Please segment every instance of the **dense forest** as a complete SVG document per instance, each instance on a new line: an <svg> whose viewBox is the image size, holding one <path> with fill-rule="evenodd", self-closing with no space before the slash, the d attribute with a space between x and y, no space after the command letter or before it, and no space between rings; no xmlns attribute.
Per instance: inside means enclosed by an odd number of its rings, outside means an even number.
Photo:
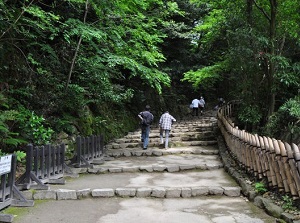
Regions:
<svg viewBox="0 0 300 223"><path fill-rule="evenodd" d="M26 143L42 144L59 142L66 138L73 138L77 135L103 134L106 141L138 128L137 114L149 103L156 118L167 108L178 120L187 114L189 104L194 97L205 96L208 109L214 107L219 96L227 100L239 100L240 104L237 116L239 125L246 130L299 143L300 117L300 0L126 0L0 0L0 133L0 148L2 153L6 153L21 150Z"/></svg>

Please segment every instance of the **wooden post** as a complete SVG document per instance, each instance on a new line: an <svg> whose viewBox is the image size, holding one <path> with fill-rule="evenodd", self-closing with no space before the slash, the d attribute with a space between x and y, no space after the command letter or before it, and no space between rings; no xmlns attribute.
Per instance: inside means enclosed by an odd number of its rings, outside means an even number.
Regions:
<svg viewBox="0 0 300 223"><path fill-rule="evenodd" d="M295 162L293 153L292 148L288 143L284 143L285 147L287 151L288 157L288 162L292 178L291 179L290 185L293 187L293 190L291 190L292 194L292 196L299 196L300 187L299 180L299 174L296 167L296 162Z"/></svg>

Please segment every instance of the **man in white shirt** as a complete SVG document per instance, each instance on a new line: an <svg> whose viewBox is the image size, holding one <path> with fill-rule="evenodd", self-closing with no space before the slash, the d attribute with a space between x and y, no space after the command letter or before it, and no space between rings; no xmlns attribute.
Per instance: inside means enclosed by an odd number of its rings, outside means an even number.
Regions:
<svg viewBox="0 0 300 223"><path fill-rule="evenodd" d="M195 115L198 116L199 107L200 103L199 99L195 98L197 99L195 99L192 101L193 109L193 113L192 113L194 117Z"/></svg>

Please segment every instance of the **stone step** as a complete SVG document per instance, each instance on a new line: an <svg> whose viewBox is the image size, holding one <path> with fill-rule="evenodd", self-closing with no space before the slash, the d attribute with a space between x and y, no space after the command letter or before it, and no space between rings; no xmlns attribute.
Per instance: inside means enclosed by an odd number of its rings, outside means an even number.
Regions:
<svg viewBox="0 0 300 223"><path fill-rule="evenodd" d="M169 143L169 147L172 148L172 147L187 146L199 146L216 145L217 143L217 141L215 140L201 141L181 141L183 140L175 141L171 139L173 138L171 138ZM140 148L142 147L142 143L140 142L136 142L134 143L111 143L106 145L105 148L106 149L116 149L135 148ZM148 148L159 147L160 147L160 142L159 138L158 138L154 140L150 139L149 142Z"/></svg>
<svg viewBox="0 0 300 223"><path fill-rule="evenodd" d="M87 173L92 173L96 174L103 173L141 172L176 172L190 170L210 170L223 168L223 164L219 157L219 151L215 147L211 146L209 147L187 147L170 149L166 150L156 149L141 150L139 149L109 150L106 152L107 156L101 164L96 159L90 164L95 164L87 167L73 168L72 171L74 174Z"/></svg>
<svg viewBox="0 0 300 223"><path fill-rule="evenodd" d="M172 127L172 131L170 132L174 133L181 132L179 133L192 132L198 132L196 133L203 132L214 132L216 131L218 127L216 126L212 126L203 128L199 127L185 127L177 128L173 126ZM133 132L129 132L125 137L133 137L141 133L141 131L142 130L138 129L137 130ZM155 133L155 134L159 133L159 127L156 127L152 126L151 129L150 133Z"/></svg>
<svg viewBox="0 0 300 223"><path fill-rule="evenodd" d="M174 125L199 125L204 124L217 123L217 118L215 117L207 117L203 116L200 118L189 119L183 120L184 119L178 120L175 122L174 121Z"/></svg>
<svg viewBox="0 0 300 223"><path fill-rule="evenodd" d="M171 132L169 136L170 140L173 141L184 141L203 140L213 140L217 137L216 136L215 132L205 131L207 132L188 132L184 133L176 132ZM136 134L132 135L131 136L118 139L117 139L110 143L110 144L115 143L136 143L141 141L141 133ZM158 141L160 138L159 132L155 133L150 133L149 137L150 141L153 139Z"/></svg>
<svg viewBox="0 0 300 223"><path fill-rule="evenodd" d="M72 198L64 198L67 199L77 199L85 193L85 196L99 197L104 196L105 192L110 192L108 197L121 196L127 197L136 196L140 196L138 192L147 191L151 193L146 196L155 197L168 198L174 192L177 197L187 197L209 195L213 195L240 196L240 188L235 181L233 181L224 169L196 170L192 171L188 170L180 172L173 172L161 171L158 167L157 171L149 172L145 171L141 172L114 172L107 174L80 174L80 177L75 179L71 178L66 178L66 184L62 185L51 185L48 191L34 191L31 195L29 191L27 196L33 196L33 199L47 199L42 196L51 196L51 199L63 199L61 193L66 192L65 196L71 196L67 193L72 193ZM126 194L130 191L130 195Z"/></svg>
<svg viewBox="0 0 300 223"><path fill-rule="evenodd" d="M32 190L24 191L22 193L25 198L29 200L75 200L85 198L107 198L120 197L125 198L134 197L147 198L145 197L154 198L186 198L206 196L216 196L239 197L241 194L241 188L237 186L232 187L214 186L194 186L190 187L171 187L173 188L165 187L143 187L139 188L133 187L108 188L92 189L88 188L76 190L77 189L69 189L39 190L33 192Z"/></svg>
<svg viewBox="0 0 300 223"><path fill-rule="evenodd" d="M187 131L171 130L170 135L170 137L186 136L201 135L205 136L208 135L208 136L215 135L216 133L216 131L212 131L208 130L204 131L195 131L197 130L190 131L192 130ZM138 131L131 133L119 139L131 139L140 138L141 134L141 131ZM149 135L150 139L152 137L156 137L160 135L160 131L158 130L151 130Z"/></svg>
<svg viewBox="0 0 300 223"><path fill-rule="evenodd" d="M95 167L91 169L86 169L87 173L97 174L112 173L116 173L137 172L144 172L142 171L151 172L162 172L166 171L171 173L173 172L177 172L189 170L207 170L218 169L223 168L223 164L190 164L192 165L184 164L168 164L164 165L156 164L151 164L153 165L135 166L125 167L121 167L105 166L107 165ZM80 171L82 173L85 171L85 168L81 168L80 170L76 167L76 171Z"/></svg>
<svg viewBox="0 0 300 223"><path fill-rule="evenodd" d="M174 122L172 130L170 134L169 147L186 146L212 145L217 144L215 139L216 135L217 123L217 119L209 117L208 119L203 117L202 119L190 121L186 121ZM116 139L108 143L105 147L107 149L116 149L135 148L139 148L142 146L141 139L141 130L140 129L129 133L122 138ZM160 147L160 132L157 125L152 127L149 137L149 147Z"/></svg>
<svg viewBox="0 0 300 223"><path fill-rule="evenodd" d="M140 172L144 171L149 172L177 172L189 170L210 170L223 168L223 164L218 156L214 155L192 154L172 154L157 156L149 156L148 154L145 156L120 156L116 159L104 162L104 164L100 165L95 165L91 168L82 168L82 170L78 170L78 168L72 172L79 171L82 173L85 169L89 173L110 173L133 172Z"/></svg>
<svg viewBox="0 0 300 223"><path fill-rule="evenodd" d="M207 155L218 155L219 153L219 149L214 146L193 146L189 147L177 147L166 149L153 148L149 148L146 150L142 150L139 148L114 149L110 149L105 152L108 156L116 158L124 156L126 157L135 156L161 156L165 155L184 154L193 154L200 155L198 154Z"/></svg>

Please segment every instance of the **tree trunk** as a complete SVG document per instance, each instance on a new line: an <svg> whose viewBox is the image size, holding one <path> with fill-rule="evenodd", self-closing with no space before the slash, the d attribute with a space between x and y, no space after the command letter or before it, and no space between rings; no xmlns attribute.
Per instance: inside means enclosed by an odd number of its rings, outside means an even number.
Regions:
<svg viewBox="0 0 300 223"><path fill-rule="evenodd" d="M269 14L260 6L258 4L256 0L252 0L252 1L255 5L263 14L269 22L269 46L267 50L266 48L266 53L269 53L270 57L265 57L266 67L266 71L265 71L267 79L268 99L268 113L266 119L267 119L274 113L275 107L275 101L276 93L274 80L275 68L275 63L272 58L275 54L275 46L276 40L275 42L276 34L276 27L277 5L277 0L269 0L270 6L270 10ZM251 0L248 0L247 4L250 4Z"/></svg>
<svg viewBox="0 0 300 223"><path fill-rule="evenodd" d="M253 13L253 4L254 4L253 0L247 0L247 21L250 26L252 26L253 22L252 11Z"/></svg>
<svg viewBox="0 0 300 223"><path fill-rule="evenodd" d="M269 33L270 43L270 53L271 57L274 56L275 56L275 44L276 24L277 4L277 0L269 0L270 2L270 29ZM269 60L269 67L268 78L269 98L268 118L273 114L275 107L275 99L276 93L274 89L274 83L275 65L273 61L274 60Z"/></svg>
<svg viewBox="0 0 300 223"><path fill-rule="evenodd" d="M82 36L80 36L80 37L77 44L74 56L73 57L71 65L68 76L68 79L66 85L66 91L68 87L71 80L71 78L75 64L75 63L77 56L82 40ZM87 14L88 12L88 8L89 0L86 0L85 9L84 19L83 22L86 23Z"/></svg>

